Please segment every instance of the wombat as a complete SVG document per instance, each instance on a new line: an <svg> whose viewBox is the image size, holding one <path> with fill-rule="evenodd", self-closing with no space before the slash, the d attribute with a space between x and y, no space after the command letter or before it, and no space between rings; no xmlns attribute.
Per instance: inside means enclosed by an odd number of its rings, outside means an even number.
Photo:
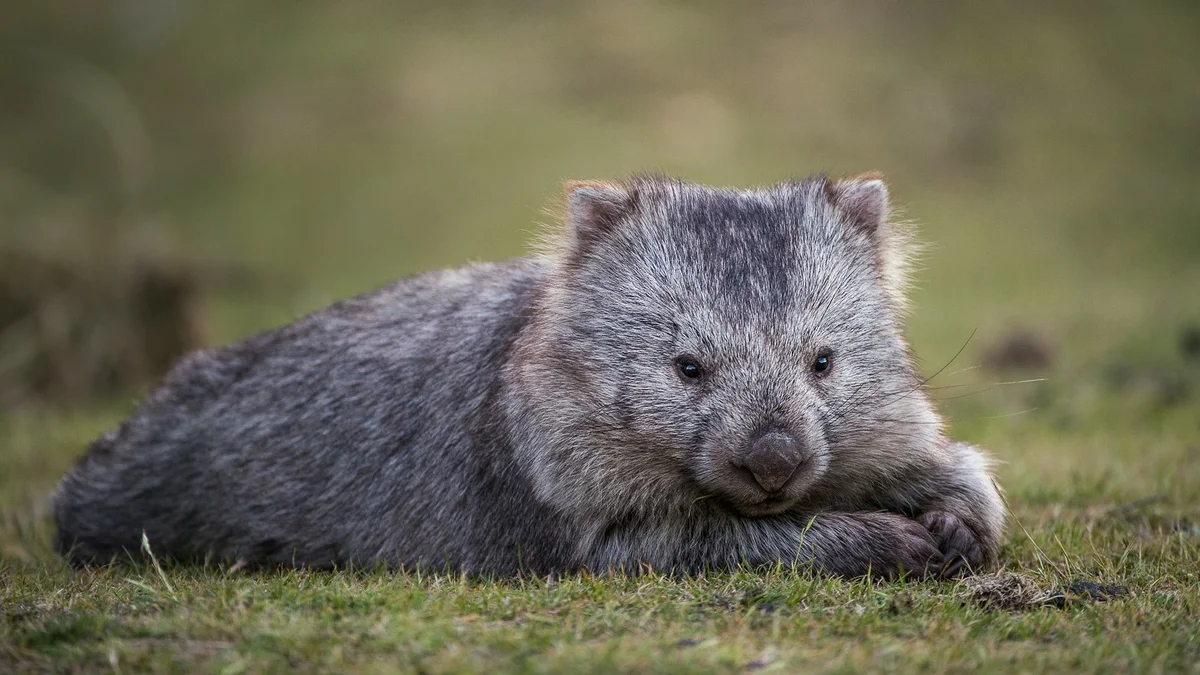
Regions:
<svg viewBox="0 0 1200 675"><path fill-rule="evenodd" d="M751 190L714 188L661 177L567 184L561 231L535 256L416 275L239 343L186 357L121 427L99 439L61 481L55 497L58 550L78 563L103 563L138 549L144 532L155 553L181 560L236 561L260 565L429 567L490 576L652 568L679 573L782 563L840 576L961 575L994 564L1005 521L1003 500L980 450L946 438L901 334L910 239L907 229L889 219L888 190L878 175L839 180L818 176Z"/></svg>

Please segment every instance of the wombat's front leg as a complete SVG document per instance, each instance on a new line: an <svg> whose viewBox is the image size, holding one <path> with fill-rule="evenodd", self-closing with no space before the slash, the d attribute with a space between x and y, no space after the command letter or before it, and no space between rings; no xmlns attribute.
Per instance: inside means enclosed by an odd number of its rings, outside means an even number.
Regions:
<svg viewBox="0 0 1200 675"><path fill-rule="evenodd" d="M801 541L800 557L811 562L815 571L851 578L866 576L890 579L906 574L918 578L937 573L943 567L943 556L933 536L923 524L899 514L883 512L828 512L817 514L805 525Z"/></svg>
<svg viewBox="0 0 1200 675"><path fill-rule="evenodd" d="M891 579L904 570L919 577L929 573L948 579L984 570L995 563L1004 531L1006 509L999 490L990 473L988 459L976 448L968 444L949 442L892 482L894 486L871 495L880 512L819 512L806 527L800 551L820 571L852 577L868 574ZM779 552L786 562L786 551Z"/></svg>
<svg viewBox="0 0 1200 675"><path fill-rule="evenodd" d="M892 487L877 489L861 511L824 511L763 518L719 517L715 512L681 521L668 518L626 519L613 523L595 523L591 536L579 536L581 566L599 570L616 568L635 570L644 565L661 570L700 572L715 568L733 568L743 564L755 565L792 564L810 565L815 572L852 578L866 575L892 579L902 574L953 576L983 569L994 562L1002 535L1005 513L1002 499L987 469L986 458L968 444L949 444L892 480Z"/></svg>
<svg viewBox="0 0 1200 675"><path fill-rule="evenodd" d="M988 460L976 447L963 443L950 443L935 456L882 496L881 505L888 509L910 514L930 532L945 560L942 576L953 577L983 570L995 563L1004 529L1006 510L999 490L988 469Z"/></svg>
<svg viewBox="0 0 1200 675"><path fill-rule="evenodd" d="M636 571L646 565L658 570L697 573L712 569L732 569L742 565L758 566L778 564L808 566L815 572L852 578L868 576L891 579L906 573L919 578L942 569L943 557L931 532L920 523L899 513L879 512L820 512L811 516L793 515L756 519L734 518L726 520L699 519L684 523L657 520L630 522L608 528L588 546L583 566L599 570L616 568Z"/></svg>

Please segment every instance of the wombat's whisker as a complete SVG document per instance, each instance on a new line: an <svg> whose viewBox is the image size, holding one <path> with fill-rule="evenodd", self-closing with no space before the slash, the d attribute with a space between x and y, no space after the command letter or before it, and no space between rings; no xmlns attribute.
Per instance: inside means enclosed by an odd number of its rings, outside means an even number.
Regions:
<svg viewBox="0 0 1200 675"><path fill-rule="evenodd" d="M979 329L975 328L949 361L927 378L921 382L921 386L924 386L944 372L948 367L956 361L970 343Z"/></svg>
<svg viewBox="0 0 1200 675"><path fill-rule="evenodd" d="M1021 415L1036 411L1040 408L1035 406L1030 408L1008 413L996 415L983 416L967 418L948 418L946 422L978 421L985 420L1002 419Z"/></svg>
<svg viewBox="0 0 1200 675"><path fill-rule="evenodd" d="M954 400L984 393L1000 387L1027 384L1047 381L1047 378L1032 378L1023 380L1005 381L981 384L971 383L966 383L930 386L923 389L936 391L948 389L955 389L971 387L980 387L976 390L952 396L939 396L934 399L938 401ZM883 394L884 397L899 394L909 395L915 391L909 387L905 389ZM894 401L885 400L880 405L885 406Z"/></svg>
<svg viewBox="0 0 1200 675"><path fill-rule="evenodd" d="M917 425L938 426L942 424L942 420L914 420L887 418L880 418L872 417L870 418L864 418L863 421L873 423L901 424L902 425Z"/></svg>
<svg viewBox="0 0 1200 675"><path fill-rule="evenodd" d="M957 384L937 385L923 387L926 390L936 390L954 388L962 388L967 387L974 386L973 383L961 383Z"/></svg>
<svg viewBox="0 0 1200 675"><path fill-rule="evenodd" d="M1039 408L1035 406L1030 408L1004 414L963 418L945 418L940 421L916 420L908 420L889 418L880 418L876 417L868 418L864 418L864 421L875 423L911 424L916 425L938 425L943 422L950 423L956 422L975 421L1007 418L1029 413L1037 410Z"/></svg>
<svg viewBox="0 0 1200 675"><path fill-rule="evenodd" d="M1041 382L1046 381L1046 378L1035 378L1024 380L1012 381L992 383L977 390L961 394L950 396L938 397L936 400L940 401L953 400L985 393L1001 387Z"/></svg>
<svg viewBox="0 0 1200 675"><path fill-rule="evenodd" d="M931 381L939 375L956 360L960 356L971 341L979 329L975 328L970 334L951 359L930 376L920 381L913 387L904 391L899 398L903 399L922 389ZM892 400L884 400L880 405L887 405L893 402Z"/></svg>

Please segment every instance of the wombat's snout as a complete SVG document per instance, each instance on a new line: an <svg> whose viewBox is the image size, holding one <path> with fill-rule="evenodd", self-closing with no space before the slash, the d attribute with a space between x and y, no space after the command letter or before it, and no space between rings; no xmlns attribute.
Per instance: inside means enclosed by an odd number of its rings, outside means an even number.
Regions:
<svg viewBox="0 0 1200 675"><path fill-rule="evenodd" d="M773 430L759 436L752 441L746 454L741 458L734 461L735 465L750 472L757 483L767 492L777 492L785 486L804 461L805 455L800 444L794 436L785 432Z"/></svg>

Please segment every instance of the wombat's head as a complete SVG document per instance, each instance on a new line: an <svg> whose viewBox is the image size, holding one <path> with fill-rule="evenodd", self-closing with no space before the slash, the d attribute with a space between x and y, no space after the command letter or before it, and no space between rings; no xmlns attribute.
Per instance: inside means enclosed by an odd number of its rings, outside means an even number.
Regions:
<svg viewBox="0 0 1200 675"><path fill-rule="evenodd" d="M718 189L663 179L638 178L625 183L578 183L567 186L565 232L550 250L551 277L513 366L534 417L521 430L521 456L542 497L567 509L616 513L688 506L700 500L748 516L777 514L800 502L851 499L939 441L939 424L915 375L901 330L907 243L904 232L888 220L887 190L880 177L869 176L839 181L816 177L757 190Z"/></svg>

